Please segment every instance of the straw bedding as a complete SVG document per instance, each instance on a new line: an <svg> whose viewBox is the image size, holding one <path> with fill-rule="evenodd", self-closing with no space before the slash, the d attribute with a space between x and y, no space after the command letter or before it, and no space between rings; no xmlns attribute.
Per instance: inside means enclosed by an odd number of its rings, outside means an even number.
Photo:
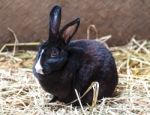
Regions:
<svg viewBox="0 0 150 115"><path fill-rule="evenodd" d="M91 109L90 106L84 107L83 106L84 112L82 111L80 107L73 107L70 105L66 105L60 102L52 103L48 103L48 102L52 96L44 91L42 89L39 85L37 80L35 78L32 73L32 67L33 61L35 57L36 52L26 51L21 53L17 52L13 57L10 52L5 52L1 53L0 60L0 115L50 115L54 114L61 115L74 115L87 114L99 115L97 114L104 115L132 115L136 114L141 115L146 115L150 114L150 41L137 41L134 39L132 39L129 44L121 47L114 47L110 48L116 60L119 76L119 83L114 94L114 97L110 98L103 98L102 100L98 100L102 103L96 105L95 107Z"/></svg>

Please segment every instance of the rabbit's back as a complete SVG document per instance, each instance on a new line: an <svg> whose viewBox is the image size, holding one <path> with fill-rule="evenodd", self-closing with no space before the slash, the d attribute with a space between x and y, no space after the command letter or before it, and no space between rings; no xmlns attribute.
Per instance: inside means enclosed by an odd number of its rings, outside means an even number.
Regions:
<svg viewBox="0 0 150 115"><path fill-rule="evenodd" d="M94 40L73 40L75 41L71 41L69 45L72 47L78 47L83 49L84 50L84 54L82 58L83 58L83 61L88 61L88 60L92 63L96 62L97 63L99 62L101 66L105 61L114 61L114 60L111 53L103 44L98 42Z"/></svg>

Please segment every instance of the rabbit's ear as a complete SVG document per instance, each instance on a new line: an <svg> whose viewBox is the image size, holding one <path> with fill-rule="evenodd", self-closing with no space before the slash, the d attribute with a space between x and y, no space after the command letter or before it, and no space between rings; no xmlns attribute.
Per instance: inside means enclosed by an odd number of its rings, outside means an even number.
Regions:
<svg viewBox="0 0 150 115"><path fill-rule="evenodd" d="M49 24L49 36L58 34L61 21L61 7L56 5L57 6L54 6L50 13Z"/></svg>
<svg viewBox="0 0 150 115"><path fill-rule="evenodd" d="M60 33L62 37L65 41L67 44L68 44L75 33L76 33L80 23L80 18L78 18L76 19L64 26L60 32Z"/></svg>

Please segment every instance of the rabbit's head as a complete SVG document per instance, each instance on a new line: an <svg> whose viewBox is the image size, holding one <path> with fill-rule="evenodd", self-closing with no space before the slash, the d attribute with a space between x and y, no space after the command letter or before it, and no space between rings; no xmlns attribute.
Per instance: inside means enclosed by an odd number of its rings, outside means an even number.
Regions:
<svg viewBox="0 0 150 115"><path fill-rule="evenodd" d="M54 6L50 13L49 24L49 36L47 41L41 45L41 46L38 53L35 65L35 69L36 73L44 75L45 74L49 74L53 72L55 72L64 68L62 67L66 64L69 57L69 50L78 51L80 52L80 49L78 48L69 48L69 45L68 45L71 39L76 32L78 28L80 23L80 19L78 18L65 25L61 30L59 30L61 21L61 7L59 6Z"/></svg>

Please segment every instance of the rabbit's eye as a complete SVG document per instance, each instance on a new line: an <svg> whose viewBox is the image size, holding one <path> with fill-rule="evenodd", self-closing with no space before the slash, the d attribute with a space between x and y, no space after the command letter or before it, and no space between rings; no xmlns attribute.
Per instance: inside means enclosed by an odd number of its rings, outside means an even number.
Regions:
<svg viewBox="0 0 150 115"><path fill-rule="evenodd" d="M58 48L53 48L51 51L51 57L53 57L58 56L60 52Z"/></svg>

